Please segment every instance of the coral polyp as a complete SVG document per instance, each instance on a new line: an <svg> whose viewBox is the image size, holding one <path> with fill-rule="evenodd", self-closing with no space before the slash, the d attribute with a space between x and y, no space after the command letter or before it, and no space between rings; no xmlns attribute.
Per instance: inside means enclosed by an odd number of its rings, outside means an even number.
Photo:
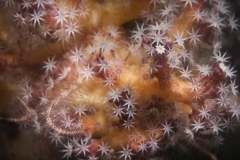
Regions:
<svg viewBox="0 0 240 160"><path fill-rule="evenodd" d="M238 31L238 21L231 12L231 7L225 0L183 0L179 1L169 0L165 1L159 0L144 1L122 0L113 1L107 0L53 1L41 0L35 1L27 0L13 1L1 1L2 6L0 31L1 53L1 90L6 93L1 99L1 120L17 123L20 127L19 131L24 135L31 135L29 141L37 140L37 145L32 148L32 156L47 159L54 157L65 159L138 159L167 158L168 154L168 149L179 144L192 146L211 159L218 159L210 150L221 145L223 140L222 133L228 132L238 125L240 113L238 90L236 79L237 74L230 62L227 53L222 46L225 32L234 33ZM54 150L52 154L46 155L46 150ZM15 155L22 154L19 150L15 148ZM41 145L41 141L45 142L45 148Z"/></svg>

